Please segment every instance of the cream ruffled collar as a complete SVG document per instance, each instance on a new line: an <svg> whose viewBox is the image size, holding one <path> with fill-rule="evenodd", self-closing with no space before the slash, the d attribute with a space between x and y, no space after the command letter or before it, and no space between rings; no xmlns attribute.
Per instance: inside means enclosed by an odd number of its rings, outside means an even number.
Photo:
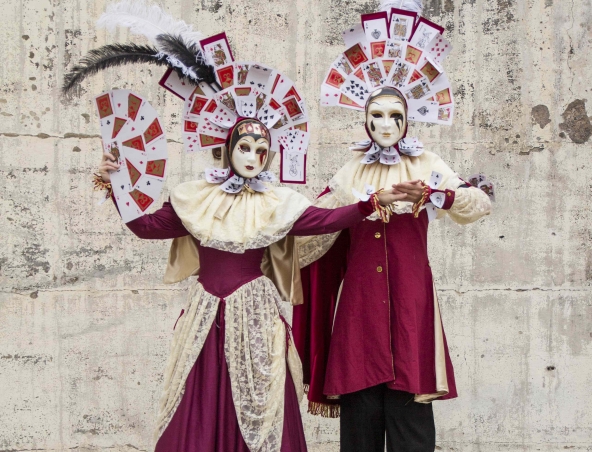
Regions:
<svg viewBox="0 0 592 452"><path fill-rule="evenodd" d="M242 253L246 250L266 247L278 241L287 235L294 223L311 204L307 198L291 189L283 187L271 187L261 192L243 190L236 194L230 194L220 189L220 185L210 183L204 180L183 183L174 188L171 194L171 203L186 229L204 246L235 253Z"/></svg>

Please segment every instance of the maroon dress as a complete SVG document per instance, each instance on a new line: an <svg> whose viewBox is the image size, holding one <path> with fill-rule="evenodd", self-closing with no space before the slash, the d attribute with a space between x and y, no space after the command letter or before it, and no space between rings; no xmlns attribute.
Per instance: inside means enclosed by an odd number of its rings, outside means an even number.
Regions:
<svg viewBox="0 0 592 452"><path fill-rule="evenodd" d="M186 380L183 397L169 424L157 442L156 452L250 452L241 435L232 396L230 379L224 352L224 303L220 303L216 320L212 326L202 349ZM237 254L200 246L199 250L201 266L199 280L206 291L223 299L244 284L261 276L261 264L265 249L253 249L241 254ZM371 213L372 209L370 203L360 203L334 210L309 207L295 223L290 231L290 235L315 235L331 233L354 225ZM148 239L168 239L190 235L168 201L158 211L127 223L128 228L138 237ZM291 374L287 371L285 391L284 423L281 452L305 452L306 446L299 406Z"/></svg>

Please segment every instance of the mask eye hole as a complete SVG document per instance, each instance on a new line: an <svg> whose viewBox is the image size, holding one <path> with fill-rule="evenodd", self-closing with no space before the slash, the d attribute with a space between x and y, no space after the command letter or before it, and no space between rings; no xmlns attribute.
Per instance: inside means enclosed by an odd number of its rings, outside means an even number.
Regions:
<svg viewBox="0 0 592 452"><path fill-rule="evenodd" d="M248 146L244 145L240 145L240 148L241 152L247 153L250 152L250 148Z"/></svg>
<svg viewBox="0 0 592 452"><path fill-rule="evenodd" d="M393 113L392 115L391 113L391 118L393 119L402 121L403 117L403 115L399 113Z"/></svg>
<svg viewBox="0 0 592 452"><path fill-rule="evenodd" d="M382 117L382 114L378 113L374 113L373 112L372 117L377 118L377 119Z"/></svg>
<svg viewBox="0 0 592 452"><path fill-rule="evenodd" d="M264 154L268 151L264 148L261 148L257 149L256 153L260 155L260 154Z"/></svg>

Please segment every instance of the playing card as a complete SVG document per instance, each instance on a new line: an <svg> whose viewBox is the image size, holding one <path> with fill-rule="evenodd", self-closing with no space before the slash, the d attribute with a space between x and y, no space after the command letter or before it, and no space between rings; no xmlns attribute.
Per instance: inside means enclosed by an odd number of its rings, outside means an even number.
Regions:
<svg viewBox="0 0 592 452"><path fill-rule="evenodd" d="M495 193L494 186L491 182L484 180L486 181L483 181L478 184L478 188L485 192L490 198L493 201L495 201Z"/></svg>
<svg viewBox="0 0 592 452"><path fill-rule="evenodd" d="M230 63L230 64L220 67L215 70L216 76L219 83L222 88L225 89L233 86L234 80L234 63Z"/></svg>
<svg viewBox="0 0 592 452"><path fill-rule="evenodd" d="M443 34L444 28L428 20L423 17L420 17L416 27L409 41L412 46L419 49L423 50L427 48L429 44L435 36L439 34Z"/></svg>
<svg viewBox="0 0 592 452"><path fill-rule="evenodd" d="M473 174L469 176L468 183L475 187L479 187L479 183L486 181L486 177L483 173L479 173L477 174Z"/></svg>
<svg viewBox="0 0 592 452"><path fill-rule="evenodd" d="M265 66L258 64L252 64L249 68L248 73L246 79L245 85L258 89L261 92L265 92L267 88L269 81L271 75L273 71L269 68Z"/></svg>
<svg viewBox="0 0 592 452"><path fill-rule="evenodd" d="M246 84L247 76L249 68L252 63L246 62L235 62L234 73L235 80L233 85L242 86Z"/></svg>
<svg viewBox="0 0 592 452"><path fill-rule="evenodd" d="M282 105L287 109L288 114L291 121L296 121L304 118L305 114L302 106L297 100L295 96L285 98L282 102Z"/></svg>
<svg viewBox="0 0 592 452"><path fill-rule="evenodd" d="M247 96L242 96L237 99L237 109L240 115L244 117L254 118L257 112L256 105L256 96L252 95Z"/></svg>
<svg viewBox="0 0 592 452"><path fill-rule="evenodd" d="M114 187L114 195L117 205L119 212L124 223L127 223L138 218L143 215L143 213L138 206L138 205L132 198L129 192L116 192Z"/></svg>
<svg viewBox="0 0 592 452"><path fill-rule="evenodd" d="M111 183L114 194L120 194L127 193L132 190L132 185L127 167L126 160L123 158L118 169L115 171L110 172Z"/></svg>
<svg viewBox="0 0 592 452"><path fill-rule="evenodd" d="M419 62L423 54L423 51L413 46L412 44L408 44L406 47L405 52L405 60L415 65L417 65Z"/></svg>
<svg viewBox="0 0 592 452"><path fill-rule="evenodd" d="M438 117L438 110L439 106L437 102L426 100L419 100L411 99L407 101L408 105L408 120L419 122L428 122L433 123L437 121Z"/></svg>
<svg viewBox="0 0 592 452"><path fill-rule="evenodd" d="M352 71L353 70L348 60L342 52L336 59L333 63L332 62L331 68L335 69L339 73L345 76L349 75Z"/></svg>
<svg viewBox="0 0 592 452"><path fill-rule="evenodd" d="M367 86L372 90L384 85L386 81L387 74L380 58L375 60L371 60L368 62L361 65L362 69L365 79Z"/></svg>
<svg viewBox="0 0 592 452"><path fill-rule="evenodd" d="M441 183L443 178L442 174L435 171L432 171L428 185L433 189L438 189Z"/></svg>
<svg viewBox="0 0 592 452"><path fill-rule="evenodd" d="M421 74L426 77L431 84L435 83L437 79L442 73L443 71L429 59L426 53L418 65L418 69Z"/></svg>
<svg viewBox="0 0 592 452"><path fill-rule="evenodd" d="M436 65L441 66L443 61L446 57L452 50L452 46L450 42L440 34L438 32L430 42L426 48L426 51L430 56L433 61Z"/></svg>
<svg viewBox="0 0 592 452"><path fill-rule="evenodd" d="M386 11L375 12L377 13L362 14L361 19L366 39L369 43L378 42L385 42L388 38L388 15Z"/></svg>
<svg viewBox="0 0 592 452"><path fill-rule="evenodd" d="M290 151L294 153L301 154L306 154L309 145L310 139L310 132L306 132L299 130L294 130L295 134L291 137L291 143Z"/></svg>
<svg viewBox="0 0 592 452"><path fill-rule="evenodd" d="M454 105L448 105L444 106L439 106L438 111L437 123L444 125L452 125L454 114Z"/></svg>
<svg viewBox="0 0 592 452"><path fill-rule="evenodd" d="M321 106L334 106L338 105L339 99L341 92L340 90L326 84L322 84L321 87Z"/></svg>
<svg viewBox="0 0 592 452"><path fill-rule="evenodd" d="M260 109L257 113L257 118L270 130L278 121L281 117L280 112L271 108L268 104Z"/></svg>
<svg viewBox="0 0 592 452"><path fill-rule="evenodd" d="M437 218L438 212L437 208L433 204L429 203L425 205L425 209L427 213L428 217L428 221L430 222Z"/></svg>
<svg viewBox="0 0 592 452"><path fill-rule="evenodd" d="M198 134L202 134L213 137L226 138L228 134L226 128L218 126L214 122L213 124L209 118L204 118L198 123L197 132ZM214 119L215 115L212 114Z"/></svg>
<svg viewBox="0 0 592 452"><path fill-rule="evenodd" d="M205 57L209 63L213 65L217 68L228 65L234 61L230 47L225 33L221 33L200 41L200 44L203 50Z"/></svg>
<svg viewBox="0 0 592 452"><path fill-rule="evenodd" d="M344 52L344 55L351 66L353 70L357 69L360 65L368 61L368 57L364 51L361 43L357 43L349 48Z"/></svg>
<svg viewBox="0 0 592 452"><path fill-rule="evenodd" d="M391 70L387 78L388 84L395 87L400 88L406 86L412 74L413 70L413 66L409 63L401 59L397 58L392 65Z"/></svg>
<svg viewBox="0 0 592 452"><path fill-rule="evenodd" d="M190 97L193 92L196 86L186 80L180 78L176 71L171 68L169 68L165 73L159 82L159 85L164 88L183 100L185 100Z"/></svg>
<svg viewBox="0 0 592 452"><path fill-rule="evenodd" d="M403 93L408 100L414 99L419 100L425 99L433 95L430 85L425 77L415 82L410 84L403 89Z"/></svg>
<svg viewBox="0 0 592 452"><path fill-rule="evenodd" d="M349 48L353 46L358 43L366 41L366 37L365 32L361 23L359 23L346 30L342 33L342 37L346 48Z"/></svg>
<svg viewBox="0 0 592 452"><path fill-rule="evenodd" d="M199 139L199 135L195 132L185 132L182 134L184 147L186 153L192 153L201 150ZM197 123L193 123L195 124L195 130L197 130Z"/></svg>
<svg viewBox="0 0 592 452"><path fill-rule="evenodd" d="M307 155L293 152L283 148L281 155L280 174L280 182L285 183L295 183L302 184L306 183L306 163Z"/></svg>
<svg viewBox="0 0 592 452"><path fill-rule="evenodd" d="M386 44L384 56L387 58L399 58L403 59L406 54L406 44L400 41L388 40Z"/></svg>
<svg viewBox="0 0 592 452"><path fill-rule="evenodd" d="M389 33L390 39L394 40L403 41L403 42L408 41L411 36L417 15L414 13L409 11L393 8L390 10L391 16L390 14Z"/></svg>
<svg viewBox="0 0 592 452"><path fill-rule="evenodd" d="M335 89L339 89L345 81L347 77L347 73L341 71L333 67L331 67L323 83ZM351 74L351 69L350 72Z"/></svg>
<svg viewBox="0 0 592 452"><path fill-rule="evenodd" d="M205 133L199 133L198 138L199 150L206 150L215 148L225 144L225 138L207 134Z"/></svg>
<svg viewBox="0 0 592 452"><path fill-rule="evenodd" d="M198 121L202 112L210 101L207 97L195 94L191 98L185 101L184 111L187 118L193 120Z"/></svg>
<svg viewBox="0 0 592 452"><path fill-rule="evenodd" d="M202 126L197 128L199 133L205 132L203 127L207 126L209 131L213 130L217 133L222 130L221 134L226 134L227 130L231 128L236 122L237 116L226 108L226 107L220 104L216 108L213 112L204 111L201 116L199 123ZM212 129L211 126L218 126Z"/></svg>
<svg viewBox="0 0 592 452"><path fill-rule="evenodd" d="M442 106L449 105L453 103L453 98L451 90L449 87L447 87L435 93L434 98L434 100L438 102L440 106Z"/></svg>
<svg viewBox="0 0 592 452"><path fill-rule="evenodd" d="M352 109L359 111L363 111L365 110L364 105L365 105L365 101L361 101L355 100L343 93L341 93L337 105L347 108Z"/></svg>
<svg viewBox="0 0 592 452"><path fill-rule="evenodd" d="M445 193L439 192L434 192L436 193L432 193L430 197L430 201L438 208L442 208L445 202L446 197Z"/></svg>
<svg viewBox="0 0 592 452"><path fill-rule="evenodd" d="M270 93L275 98L279 100L283 100L291 89L292 89L294 85L292 81L287 77L281 74L277 73L273 79L273 83L271 84L271 88Z"/></svg>
<svg viewBox="0 0 592 452"><path fill-rule="evenodd" d="M216 93L215 98L216 102L227 108L230 112L236 115L237 113L236 101L234 95L234 90L230 89L226 89ZM211 110L208 105L206 108L209 112Z"/></svg>

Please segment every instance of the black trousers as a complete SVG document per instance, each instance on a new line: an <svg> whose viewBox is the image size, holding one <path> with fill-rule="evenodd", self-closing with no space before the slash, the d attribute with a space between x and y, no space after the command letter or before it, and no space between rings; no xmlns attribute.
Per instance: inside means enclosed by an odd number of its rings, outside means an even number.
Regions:
<svg viewBox="0 0 592 452"><path fill-rule="evenodd" d="M434 452L435 446L435 426L432 405L413 402L414 395L406 392L391 390L384 385L380 385L341 396L340 437L340 452L385 452L385 432L387 452Z"/></svg>

